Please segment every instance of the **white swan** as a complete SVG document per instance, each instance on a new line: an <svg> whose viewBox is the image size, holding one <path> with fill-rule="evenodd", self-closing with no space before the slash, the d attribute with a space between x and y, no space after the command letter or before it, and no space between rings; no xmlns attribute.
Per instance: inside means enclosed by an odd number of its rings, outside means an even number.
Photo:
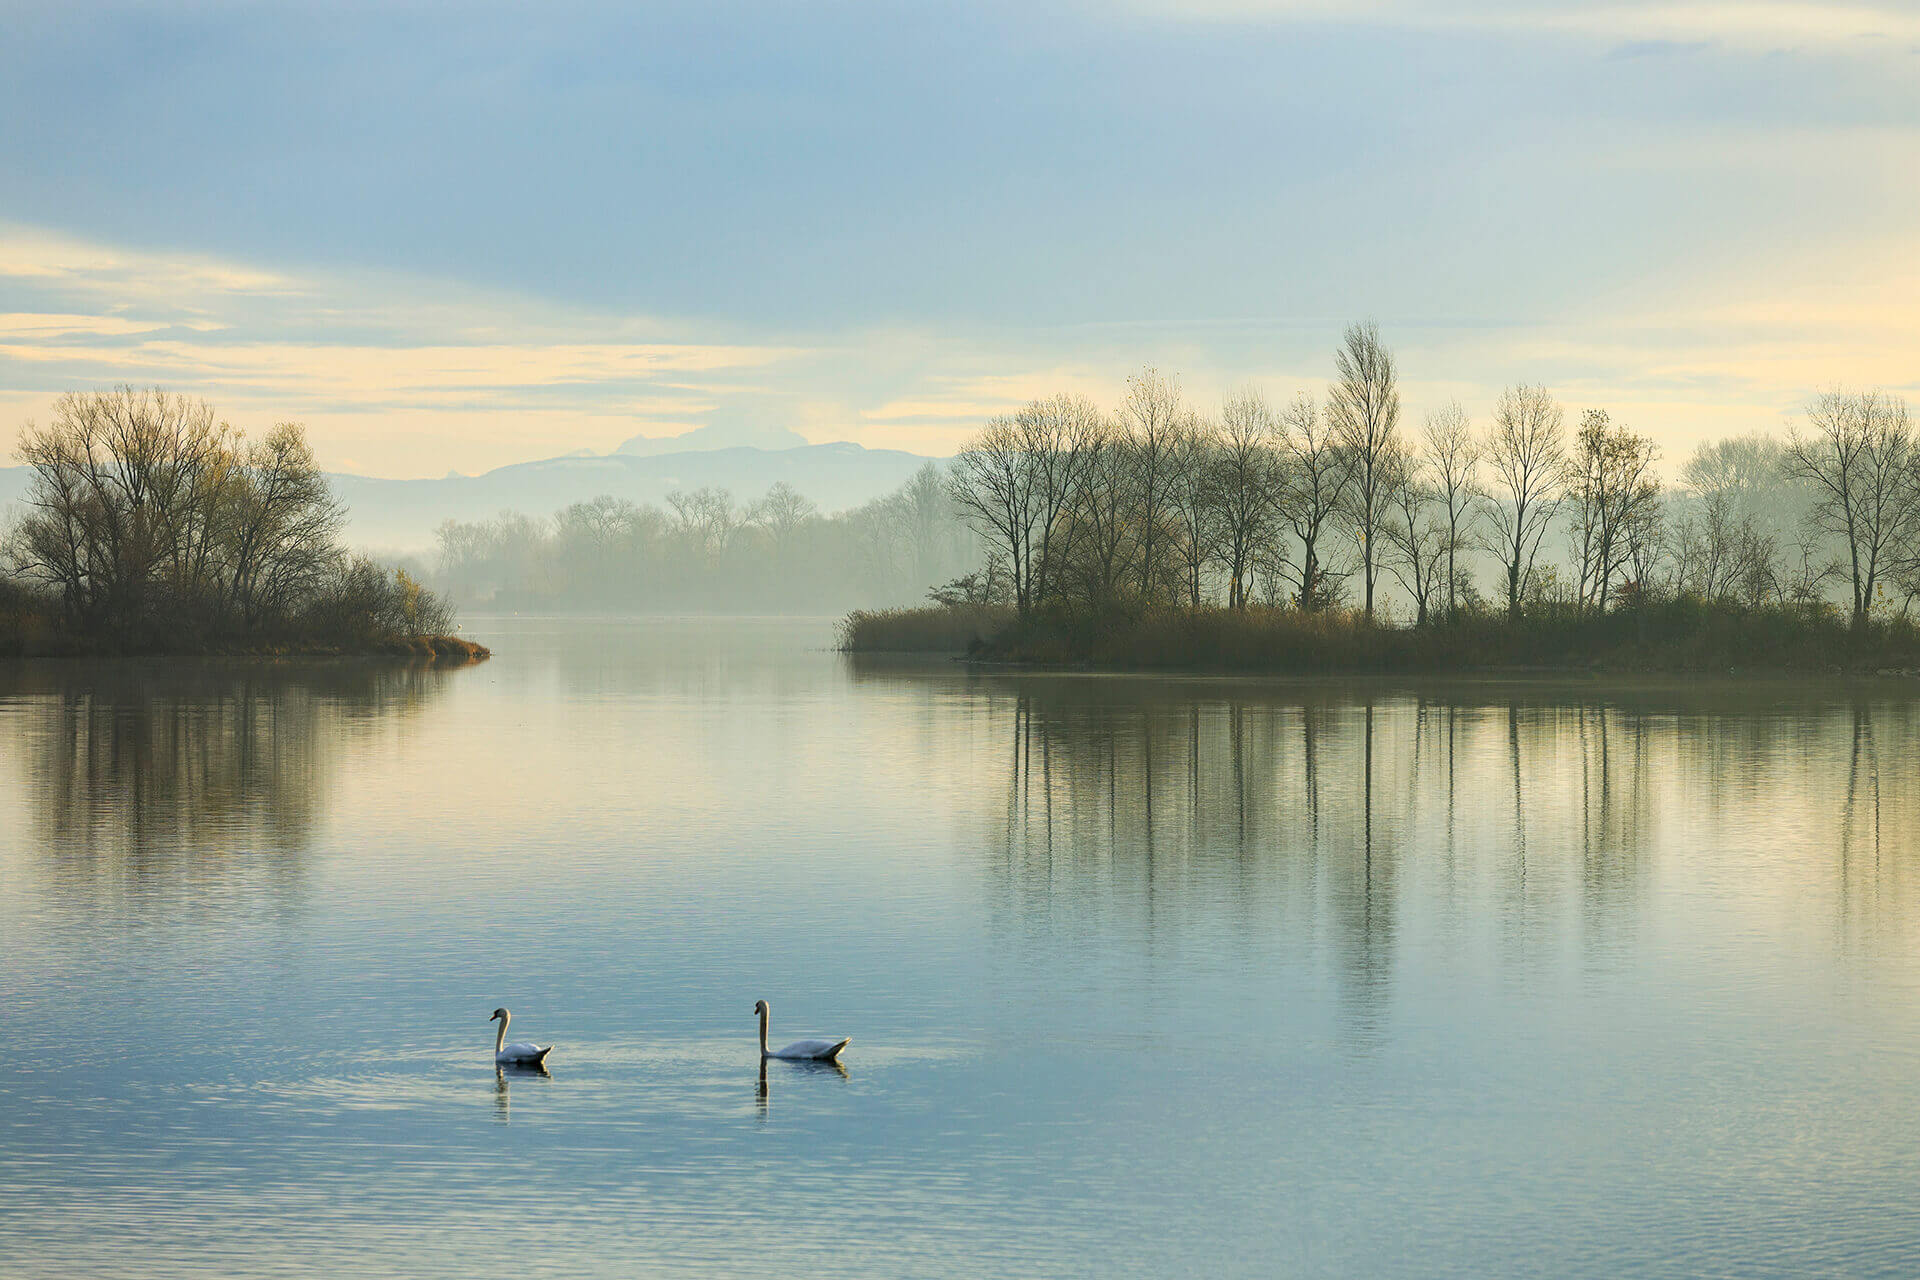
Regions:
<svg viewBox="0 0 1920 1280"><path fill-rule="evenodd" d="M497 1036L495 1059L497 1066L506 1066L544 1069L544 1061L554 1046L542 1046L528 1042L504 1043L511 1015L507 1009L503 1007L495 1010L488 1020L498 1020L500 1024Z"/></svg>
<svg viewBox="0 0 1920 1280"><path fill-rule="evenodd" d="M774 1058L785 1060L818 1061L837 1062L838 1056L850 1042L850 1038L843 1038L837 1041L822 1039L805 1039L794 1042L777 1051L770 1051L767 1046L767 1038L770 1007L765 1000L756 1001L754 1012L759 1019L761 1059Z"/></svg>

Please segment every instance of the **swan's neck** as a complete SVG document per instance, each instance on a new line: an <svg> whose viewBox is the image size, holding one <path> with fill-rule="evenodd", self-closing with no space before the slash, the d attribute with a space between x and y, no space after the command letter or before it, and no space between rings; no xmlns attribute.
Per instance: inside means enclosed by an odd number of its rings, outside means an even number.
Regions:
<svg viewBox="0 0 1920 1280"><path fill-rule="evenodd" d="M508 1025L510 1021L510 1015L504 1015L501 1019L496 1041L496 1057L503 1047Z"/></svg>
<svg viewBox="0 0 1920 1280"><path fill-rule="evenodd" d="M768 1033L769 1011L763 1007L759 1016L759 1036L761 1053L764 1060L768 1053L767 1041Z"/></svg>

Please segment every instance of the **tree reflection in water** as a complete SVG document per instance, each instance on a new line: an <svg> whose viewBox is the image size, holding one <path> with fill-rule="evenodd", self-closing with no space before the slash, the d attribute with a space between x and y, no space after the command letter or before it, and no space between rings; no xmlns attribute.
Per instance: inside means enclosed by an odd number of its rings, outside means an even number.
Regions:
<svg viewBox="0 0 1920 1280"><path fill-rule="evenodd" d="M983 699L1006 744L1004 821L988 836L1008 905L1025 927L1136 927L1152 939L1171 924L1280 922L1331 960L1349 1033L1362 1045L1375 1039L1409 946L1466 948L1465 935L1481 931L1497 964L1535 967L1571 949L1601 966L1632 954L1632 935L1653 917L1652 892L1739 892L1792 928L1830 902L1838 946L1892 946L1914 934L1920 804L1907 789L1882 788L1882 760L1911 758L1920 746L1920 705L1903 685L1484 682L1286 681L988 673L954 676L883 664L853 664L856 679L931 682Z"/></svg>
<svg viewBox="0 0 1920 1280"><path fill-rule="evenodd" d="M96 902L103 892L141 906L216 905L229 895L264 888L278 901L298 890L302 864L342 751L360 729L411 715L434 699L450 670L375 660L22 662L0 672L0 701L7 702L37 818L32 858L56 889L71 885L80 901Z"/></svg>

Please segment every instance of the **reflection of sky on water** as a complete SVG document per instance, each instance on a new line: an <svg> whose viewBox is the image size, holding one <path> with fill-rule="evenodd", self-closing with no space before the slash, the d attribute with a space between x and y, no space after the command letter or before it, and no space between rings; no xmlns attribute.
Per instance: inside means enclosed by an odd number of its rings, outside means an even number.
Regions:
<svg viewBox="0 0 1920 1280"><path fill-rule="evenodd" d="M122 1276L331 1268L441 1275L525 1259L570 1274L830 1267L842 1274L1772 1272L1888 1268L1920 1246L1906 1192L1920 1167L1914 853L1918 807L1892 779L1913 750L1920 709L1899 687L1317 684L970 674L949 664L850 664L779 624L498 622L495 662L458 673L324 666L107 676L76 666L0 674L0 962L13 1052L0 1072L0 1244L24 1270ZM756 1061L753 999L776 1006L776 1038L852 1034L845 1076ZM526 1038L556 1043L551 1076L495 1075L486 1012L503 1003Z"/></svg>

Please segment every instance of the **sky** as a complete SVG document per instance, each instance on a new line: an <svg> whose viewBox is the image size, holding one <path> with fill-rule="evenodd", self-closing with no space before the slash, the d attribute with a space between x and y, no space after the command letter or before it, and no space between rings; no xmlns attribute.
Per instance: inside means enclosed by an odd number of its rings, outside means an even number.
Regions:
<svg viewBox="0 0 1920 1280"><path fill-rule="evenodd" d="M1833 384L1882 387L1920 402L1920 2L1380 0L1135 0L1131 3L487 4L0 3L0 448L67 390L150 383L204 397L238 427L302 420L327 467L393 477L465 472L715 424L946 455L991 415L1060 389L1116 402L1128 374L1149 365L1174 373L1202 411L1236 388L1323 391L1343 327L1372 319L1399 357L1408 425L1454 398L1482 425L1503 385L1544 382L1570 412L1596 406L1657 439L1671 468L1705 438L1788 427L1812 393Z"/></svg>

